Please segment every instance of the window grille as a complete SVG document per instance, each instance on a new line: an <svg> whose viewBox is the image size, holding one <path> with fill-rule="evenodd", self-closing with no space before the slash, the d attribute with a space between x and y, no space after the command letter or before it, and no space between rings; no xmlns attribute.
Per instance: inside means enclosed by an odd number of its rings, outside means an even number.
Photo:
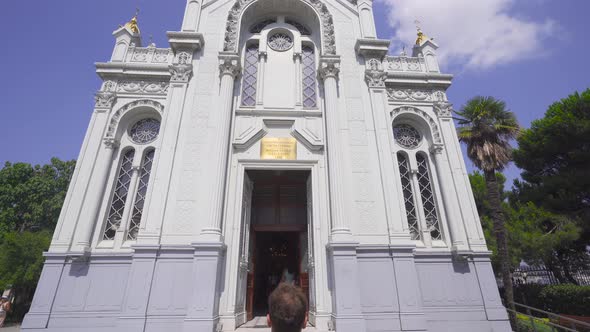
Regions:
<svg viewBox="0 0 590 332"><path fill-rule="evenodd" d="M413 127L409 125L405 124L401 124L394 126L393 130L394 136L396 143L405 148L414 148L418 147L421 140L421 136L419 132Z"/></svg>
<svg viewBox="0 0 590 332"><path fill-rule="evenodd" d="M122 157L120 165L119 172L114 192L112 197L106 224L103 236L103 240L114 240L116 232L120 226L125 204L129 190L129 187L132 175L132 165L135 153L135 150L131 149L126 152Z"/></svg>
<svg viewBox="0 0 590 332"><path fill-rule="evenodd" d="M132 141L139 144L145 144L153 142L157 137L159 133L160 127L160 123L157 119L150 118L140 120L134 124L129 132L129 135Z"/></svg>
<svg viewBox="0 0 590 332"><path fill-rule="evenodd" d="M315 60L314 47L307 45L302 46L302 70L303 78L302 82L303 102L303 106L307 108L312 108L316 107L316 73Z"/></svg>
<svg viewBox="0 0 590 332"><path fill-rule="evenodd" d="M258 67L258 59L259 53L257 44L252 44L247 47L245 54L244 73L242 85L242 105L247 106L255 106L256 102L257 73Z"/></svg>
<svg viewBox="0 0 590 332"><path fill-rule="evenodd" d="M405 207L406 215L408 222L409 229L412 240L420 240L420 235L418 219L416 211L410 171L410 167L407 159L405 155L401 153L397 153L400 174Z"/></svg>
<svg viewBox="0 0 590 332"><path fill-rule="evenodd" d="M281 32L277 32L279 33L275 33L269 37L268 38L268 44L270 48L276 51L283 52L281 51L286 51L292 48L293 46L293 39L289 34Z"/></svg>
<svg viewBox="0 0 590 332"><path fill-rule="evenodd" d="M139 229L144 206L153 162L154 160L155 150L152 149L145 154L140 173L138 187L135 196L135 200L133 208L133 213L129 225L127 236L127 240L136 240Z"/></svg>
<svg viewBox="0 0 590 332"><path fill-rule="evenodd" d="M302 24L294 20L288 19L286 19L285 22L286 23L291 25L295 27L300 33L302 35L306 36L311 35L311 33L309 29Z"/></svg>
<svg viewBox="0 0 590 332"><path fill-rule="evenodd" d="M267 25L271 24L276 23L276 20L274 19L266 19L255 24L250 28L250 32L254 34L256 33L260 33Z"/></svg>
<svg viewBox="0 0 590 332"><path fill-rule="evenodd" d="M427 229L431 236L432 240L442 240L442 237L436 205L435 198L432 187L427 158L421 154L417 154L416 158L418 166L418 172L417 174L420 191Z"/></svg>

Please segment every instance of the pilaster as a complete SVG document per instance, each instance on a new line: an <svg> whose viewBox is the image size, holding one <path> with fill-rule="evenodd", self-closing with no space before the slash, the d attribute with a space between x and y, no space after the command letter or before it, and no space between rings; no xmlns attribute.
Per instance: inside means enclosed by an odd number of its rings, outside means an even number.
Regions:
<svg viewBox="0 0 590 332"><path fill-rule="evenodd" d="M168 198L179 144L180 128L183 117L187 112L186 107L188 90L193 74L194 55L203 46L203 37L201 33L185 32L167 32L169 42L174 53L174 59L173 64L169 65L170 79L170 84L165 112L161 127L162 137L161 146L158 152L159 156L154 167L153 187L151 200L146 214L147 220L140 228L136 243L140 245L158 245L164 220L165 208Z"/></svg>
<svg viewBox="0 0 590 332"><path fill-rule="evenodd" d="M117 322L117 326L121 331L138 332L144 332L151 289L159 246L149 246L133 245L134 250L129 277L125 291L124 301L119 318Z"/></svg>
<svg viewBox="0 0 590 332"><path fill-rule="evenodd" d="M332 276L333 286L332 290L333 304L333 310L332 314L335 322L335 330L339 332L366 332L366 327L364 317L362 312L360 292L360 281L358 271L357 250L358 242L339 242L337 243L330 243L327 248L330 254L332 269Z"/></svg>
<svg viewBox="0 0 590 332"><path fill-rule="evenodd" d="M394 269L396 286L398 294L400 322L403 331L427 331L427 324L425 315L422 304L422 298L418 281L418 276L415 265L414 252L415 247L412 245L408 246L404 245L390 245L390 251Z"/></svg>
<svg viewBox="0 0 590 332"><path fill-rule="evenodd" d="M345 215L345 200L343 184L344 174L342 167L343 163L342 156L342 150L339 124L338 95L338 77L340 70L340 56L324 56L320 60L319 76L323 82L324 87L325 105L325 110L326 142L328 161L328 178L330 193L330 211L332 222L331 237L331 241L338 242L348 242L352 240L352 234L350 230L348 216Z"/></svg>

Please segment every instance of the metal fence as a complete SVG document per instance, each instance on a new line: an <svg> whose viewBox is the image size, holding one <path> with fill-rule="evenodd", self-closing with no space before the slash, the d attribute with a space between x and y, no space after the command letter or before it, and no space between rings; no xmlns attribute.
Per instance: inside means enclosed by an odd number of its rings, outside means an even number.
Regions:
<svg viewBox="0 0 590 332"><path fill-rule="evenodd" d="M544 266L532 266L523 265L512 272L514 286L531 284L550 285L554 285L564 283L571 283L571 281L566 280L565 282L561 282L559 278L550 270ZM578 285L590 285L590 269L581 269L569 271L570 276L576 281ZM563 277L565 275L564 271L559 271Z"/></svg>

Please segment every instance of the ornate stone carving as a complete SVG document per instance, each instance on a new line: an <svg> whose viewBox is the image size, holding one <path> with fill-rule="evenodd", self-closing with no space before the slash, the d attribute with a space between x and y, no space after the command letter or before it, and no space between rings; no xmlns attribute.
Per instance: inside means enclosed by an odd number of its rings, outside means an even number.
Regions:
<svg viewBox="0 0 590 332"><path fill-rule="evenodd" d="M190 64L175 64L169 66L169 69L172 76L171 77L171 82L175 82L186 83L190 80L192 74L193 66Z"/></svg>
<svg viewBox="0 0 590 332"><path fill-rule="evenodd" d="M336 52L333 19L326 5L320 0L302 0L315 9L319 16L322 28L322 42L323 54L330 55L336 54ZM228 13L224 46L224 51L229 52L237 52L237 44L239 36L239 21L242 13L247 6L258 0L236 0L236 1ZM352 2L353 0L348 0Z"/></svg>
<svg viewBox="0 0 590 332"><path fill-rule="evenodd" d="M391 112L392 120L394 120L399 115L405 113L413 113L419 116L426 121L430 128L430 131L432 136L433 144L443 144L442 139L439 127L436 120L434 119L427 113L418 108L409 106L403 106L396 108Z"/></svg>
<svg viewBox="0 0 590 332"><path fill-rule="evenodd" d="M182 65L188 65L191 63L192 59L192 54L188 52L184 51L178 53L177 62Z"/></svg>
<svg viewBox="0 0 590 332"><path fill-rule="evenodd" d="M143 106L155 109L158 113L163 114L164 106L158 102L153 100L145 99L134 101L125 105L116 111L112 116L110 120L109 125L107 129L106 138L113 138L115 135L116 129L121 118L125 113L132 109Z"/></svg>
<svg viewBox="0 0 590 332"><path fill-rule="evenodd" d="M395 102L396 101L443 101L447 99L443 91L439 90L426 90L414 89L392 88L388 88L387 91L389 101Z"/></svg>
<svg viewBox="0 0 590 332"><path fill-rule="evenodd" d="M318 73L319 77L323 80L327 78L332 77L336 79L338 78L340 63L339 59L321 59L320 66Z"/></svg>
<svg viewBox="0 0 590 332"><path fill-rule="evenodd" d="M113 105L116 99L116 94L112 92L102 91L100 91L95 94L95 107L98 108L108 108L110 109Z"/></svg>
<svg viewBox="0 0 590 332"><path fill-rule="evenodd" d="M124 93L149 94L167 94L169 87L169 82L138 81L120 81L117 87L117 92Z"/></svg>
<svg viewBox="0 0 590 332"><path fill-rule="evenodd" d="M435 144L437 145L432 145L430 148L430 153L433 154L441 154L444 150L444 146L440 144Z"/></svg>
<svg viewBox="0 0 590 332"><path fill-rule="evenodd" d="M106 137L108 138L104 138L103 141L104 144L107 149L116 149L119 145L119 141L112 137Z"/></svg>
<svg viewBox="0 0 590 332"><path fill-rule="evenodd" d="M116 82L111 80L104 81L102 91L113 92L117 91L116 90L116 86L117 84Z"/></svg>
<svg viewBox="0 0 590 332"><path fill-rule="evenodd" d="M366 70L365 73L365 79L370 88L384 88L385 86L385 82L387 77L387 73L385 71L379 70Z"/></svg>
<svg viewBox="0 0 590 332"><path fill-rule="evenodd" d="M219 62L220 76L230 75L234 78L241 74L241 68L238 56L219 56Z"/></svg>
<svg viewBox="0 0 590 332"><path fill-rule="evenodd" d="M453 109L452 108L452 104L448 102L444 101L434 102L434 109L436 113L439 117L451 117Z"/></svg>

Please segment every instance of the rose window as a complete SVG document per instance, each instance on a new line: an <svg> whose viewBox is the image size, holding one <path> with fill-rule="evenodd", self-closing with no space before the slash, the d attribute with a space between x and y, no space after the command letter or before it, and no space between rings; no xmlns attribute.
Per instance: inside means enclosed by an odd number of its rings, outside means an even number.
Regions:
<svg viewBox="0 0 590 332"><path fill-rule="evenodd" d="M143 119L135 123L131 129L129 135L132 141L139 144L146 144L154 141L157 137L159 133L160 126L160 122L158 120L151 118L147 119Z"/></svg>
<svg viewBox="0 0 590 332"><path fill-rule="evenodd" d="M268 44L273 50L278 51L285 51L290 49L293 45L293 41L292 37L285 33L276 33L271 36L270 36L268 40Z"/></svg>
<svg viewBox="0 0 590 332"><path fill-rule="evenodd" d="M409 125L405 124L401 124L394 127L393 130L395 141L401 146L407 148L417 148L421 140L421 136L419 132L413 127Z"/></svg>

